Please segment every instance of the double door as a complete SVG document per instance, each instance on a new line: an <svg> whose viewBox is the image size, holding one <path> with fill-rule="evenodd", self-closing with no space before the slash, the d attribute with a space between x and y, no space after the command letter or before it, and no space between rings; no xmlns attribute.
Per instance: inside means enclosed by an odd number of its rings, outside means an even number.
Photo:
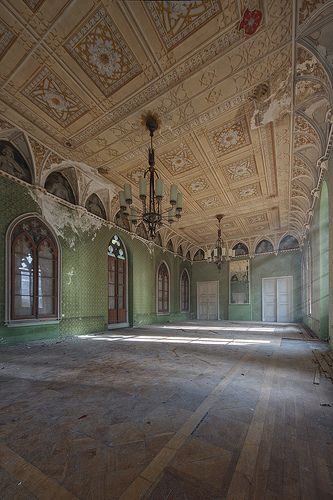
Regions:
<svg viewBox="0 0 333 500"><path fill-rule="evenodd" d="M290 322L293 320L292 315L292 276L285 276L287 277L266 278L262 279L262 289L263 321L272 322Z"/></svg>

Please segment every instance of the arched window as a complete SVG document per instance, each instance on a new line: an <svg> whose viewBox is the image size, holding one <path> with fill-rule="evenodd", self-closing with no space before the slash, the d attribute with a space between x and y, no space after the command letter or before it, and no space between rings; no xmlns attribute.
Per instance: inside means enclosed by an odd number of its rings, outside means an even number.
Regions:
<svg viewBox="0 0 333 500"><path fill-rule="evenodd" d="M158 313L169 313L169 272L167 267L164 262L160 264L158 270L157 279L157 283L158 309Z"/></svg>
<svg viewBox="0 0 333 500"><path fill-rule="evenodd" d="M10 307L9 316L10 320L25 320L58 319L58 245L53 235L46 225L37 217L32 216L23 219L16 224L10 233L10 249L11 253L10 260L11 273L10 286Z"/></svg>
<svg viewBox="0 0 333 500"><path fill-rule="evenodd" d="M248 252L248 248L244 243L238 242L233 248L233 249L235 252L235 256L239 256L248 255L249 251Z"/></svg>
<svg viewBox="0 0 333 500"><path fill-rule="evenodd" d="M192 260L191 259L190 251L188 251L186 255L186 257L188 260Z"/></svg>
<svg viewBox="0 0 333 500"><path fill-rule="evenodd" d="M126 323L127 319L127 289L126 285L127 281L126 274L126 254L125 249L118 235L116 233L109 243L108 252L108 320L109 324L120 323Z"/></svg>
<svg viewBox="0 0 333 500"><path fill-rule="evenodd" d="M100 198L94 193L89 196L89 197L86 202L85 207L89 212L97 216L106 220L106 212L103 204Z"/></svg>
<svg viewBox="0 0 333 500"><path fill-rule="evenodd" d="M181 244L178 249L178 255L183 256L183 252Z"/></svg>
<svg viewBox="0 0 333 500"><path fill-rule="evenodd" d="M265 240L261 240L257 245L255 250L255 254L269 253L274 251L274 249L272 244L269 240L263 239Z"/></svg>
<svg viewBox="0 0 333 500"><path fill-rule="evenodd" d="M57 197L62 199L70 203L75 204L75 198L74 193L70 184L66 178L62 173L58 172L52 172L47 178L45 184L45 189L50 193Z"/></svg>
<svg viewBox="0 0 333 500"><path fill-rule="evenodd" d="M189 281L189 277L188 273L186 269L184 269L181 275L180 286L180 295L181 301L180 299L181 305L181 311L184 312L188 312L189 310L189 285L190 285Z"/></svg>

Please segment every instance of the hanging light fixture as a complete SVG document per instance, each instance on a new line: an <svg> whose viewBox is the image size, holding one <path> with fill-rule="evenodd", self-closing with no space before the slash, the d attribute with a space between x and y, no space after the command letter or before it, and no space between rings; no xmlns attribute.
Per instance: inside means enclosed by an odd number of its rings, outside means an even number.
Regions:
<svg viewBox="0 0 333 500"><path fill-rule="evenodd" d="M218 222L218 235L215 248L211 251L206 251L206 259L210 262L214 262L220 271L222 266L223 261L235 256L235 251L230 249L227 253L227 249L223 247L221 227L221 221L224 215L220 214L216 214L216 218Z"/></svg>
<svg viewBox="0 0 333 500"><path fill-rule="evenodd" d="M119 193L120 206L123 217L124 217L134 224L138 224L138 219L146 224L150 238L154 240L157 230L162 224L166 223L170 224L176 220L180 219L183 206L183 195L178 190L177 185L172 184L170 191L170 207L162 212L163 186L163 182L159 175L155 165L155 154L153 146L153 140L154 132L159 128L159 120L156 114L149 112L143 118L143 122L150 134L150 146L148 150L148 160L149 166L145 171L143 176L139 178L139 194L142 204L142 210L138 211L132 204L132 196L130 184L124 184L124 190ZM147 197L147 183L148 185L148 200Z"/></svg>

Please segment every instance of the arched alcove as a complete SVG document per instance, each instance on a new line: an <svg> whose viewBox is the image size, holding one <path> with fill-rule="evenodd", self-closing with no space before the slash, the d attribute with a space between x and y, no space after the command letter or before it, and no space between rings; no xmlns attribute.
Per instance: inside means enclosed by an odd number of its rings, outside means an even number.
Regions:
<svg viewBox="0 0 333 500"><path fill-rule="evenodd" d="M148 235L145 224L142 222L137 226L136 230L136 234L141 237L145 239L148 239Z"/></svg>
<svg viewBox="0 0 333 500"><path fill-rule="evenodd" d="M167 248L166 246L167 250L168 250L172 252L174 252L174 248L171 238L167 243Z"/></svg>
<svg viewBox="0 0 333 500"><path fill-rule="evenodd" d="M297 240L294 236L290 235L285 235L281 240L279 246L279 251L290 250L297 249L299 248L299 244Z"/></svg>
<svg viewBox="0 0 333 500"><path fill-rule="evenodd" d="M162 240L161 236L159 232L157 232L155 236L155 240L154 240L157 245L161 247L163 246Z"/></svg>
<svg viewBox="0 0 333 500"><path fill-rule="evenodd" d="M103 204L101 200L98 196L98 195L94 193L89 196L89 197L86 202L85 207L89 212L97 216L106 220L106 212Z"/></svg>
<svg viewBox="0 0 333 500"><path fill-rule="evenodd" d="M68 202L74 204L76 203L75 198L74 192L69 182L64 175L60 172L52 172L47 178L45 182L45 188L47 191L55 196Z"/></svg>
<svg viewBox="0 0 333 500"><path fill-rule="evenodd" d="M244 244L244 243L240 242L235 245L234 244L233 250L235 251L235 255L236 257L239 256L248 255L249 253L248 247Z"/></svg>
<svg viewBox="0 0 333 500"><path fill-rule="evenodd" d="M199 261L204 260L204 251L201 249L199 249L195 254L193 258L193 261Z"/></svg>
<svg viewBox="0 0 333 500"><path fill-rule="evenodd" d="M262 239L257 245L255 250L255 254L260 254L273 252L274 250L272 243L268 240L266 239Z"/></svg>
<svg viewBox="0 0 333 500"><path fill-rule="evenodd" d="M0 170L8 173L19 179L32 184L32 175L31 170L29 166L21 153L8 141L0 140Z"/></svg>
<svg viewBox="0 0 333 500"><path fill-rule="evenodd" d="M129 231L130 231L130 224L128 218L127 218L119 211L118 211L115 217L115 221L118 226Z"/></svg>

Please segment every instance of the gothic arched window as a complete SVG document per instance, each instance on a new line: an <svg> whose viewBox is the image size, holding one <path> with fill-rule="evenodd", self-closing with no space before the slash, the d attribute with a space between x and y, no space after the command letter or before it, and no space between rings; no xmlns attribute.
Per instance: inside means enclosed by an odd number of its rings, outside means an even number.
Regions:
<svg viewBox="0 0 333 500"><path fill-rule="evenodd" d="M181 311L184 312L188 312L189 310L189 294L190 286L189 277L188 273L186 269L184 269L181 275L180 285Z"/></svg>
<svg viewBox="0 0 333 500"><path fill-rule="evenodd" d="M158 307L158 313L169 313L169 272L166 265L163 261L158 268L157 279L157 285Z"/></svg>
<svg viewBox="0 0 333 500"><path fill-rule="evenodd" d="M10 236L10 248L11 252L10 265L11 269L10 290L10 307L9 316L11 320L25 320L58 319L58 245L53 235L46 225L38 217L32 216L19 221L12 230Z"/></svg>

